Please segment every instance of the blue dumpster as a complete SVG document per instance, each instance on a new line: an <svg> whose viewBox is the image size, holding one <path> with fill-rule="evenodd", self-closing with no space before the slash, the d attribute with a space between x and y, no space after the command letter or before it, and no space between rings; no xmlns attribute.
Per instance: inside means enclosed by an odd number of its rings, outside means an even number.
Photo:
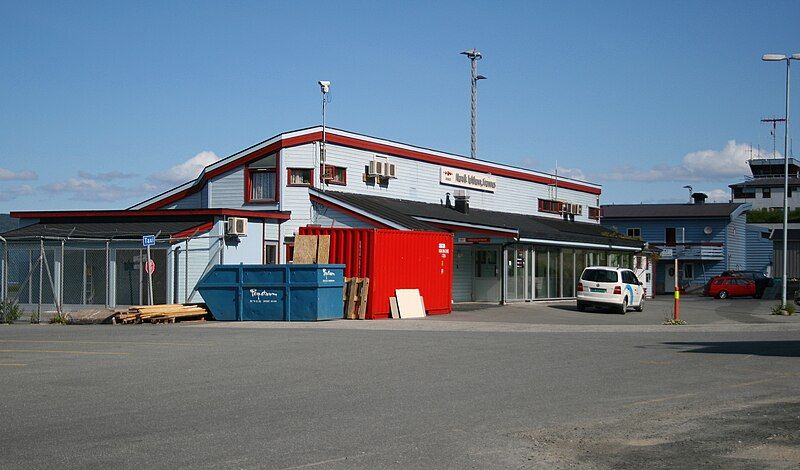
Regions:
<svg viewBox="0 0 800 470"><path fill-rule="evenodd" d="M199 281L197 288L215 319L223 321L310 321L343 318L343 308L344 264L274 265L241 265L216 265Z"/></svg>

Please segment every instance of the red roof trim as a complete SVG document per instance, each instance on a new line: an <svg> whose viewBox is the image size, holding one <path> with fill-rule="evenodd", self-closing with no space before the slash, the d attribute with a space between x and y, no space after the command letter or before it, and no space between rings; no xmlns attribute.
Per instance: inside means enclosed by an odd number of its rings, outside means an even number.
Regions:
<svg viewBox="0 0 800 470"><path fill-rule="evenodd" d="M554 177L536 175L517 170L494 167L484 163L463 161L455 158L446 157L423 152L341 135L330 132L326 137L326 141L354 148L403 157L415 160L422 161L522 180L552 185L557 183L560 188L570 189L597 195L601 194L601 189L573 182L558 180ZM200 190L205 182L214 177L225 173L265 156L283 149L322 140L321 130L297 136L278 140L260 149L229 162L202 175L201 180L189 187L165 198L147 205L144 210L161 208L186 196Z"/></svg>
<svg viewBox="0 0 800 470"><path fill-rule="evenodd" d="M207 222L196 227L172 234L170 238L172 239L187 238L192 236L196 234L208 232L213 228L214 224L213 222Z"/></svg>
<svg viewBox="0 0 800 470"><path fill-rule="evenodd" d="M377 221L361 214L329 201L323 199L314 195L309 195L311 202L319 203L327 207L331 207L364 222L377 227L377 228L394 229L394 228Z"/></svg>
<svg viewBox="0 0 800 470"><path fill-rule="evenodd" d="M115 210L83 211L29 211L11 212L11 217L21 219L45 219L73 217L78 218L87 218L96 217L100 218L111 217L171 217L194 216L234 216L265 219L290 220L291 212L270 212L220 208L218 209L186 209L164 210Z"/></svg>

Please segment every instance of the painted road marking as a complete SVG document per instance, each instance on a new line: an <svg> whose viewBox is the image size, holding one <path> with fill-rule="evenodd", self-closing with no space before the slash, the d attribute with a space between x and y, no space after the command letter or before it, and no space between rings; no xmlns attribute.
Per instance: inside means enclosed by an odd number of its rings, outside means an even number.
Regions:
<svg viewBox="0 0 800 470"><path fill-rule="evenodd" d="M22 367L27 366L27 364L17 363L0 363L0 367Z"/></svg>
<svg viewBox="0 0 800 470"><path fill-rule="evenodd" d="M109 352L87 351L61 350L50 350L28 349L0 349L0 353L39 353L62 354L91 355L128 355L131 353L125 352Z"/></svg>
<svg viewBox="0 0 800 470"><path fill-rule="evenodd" d="M647 404L657 403L665 401L679 399L698 395L695 393L689 393L687 394L683 394L675 395L659 398L635 402L626 405L624 406L629 407Z"/></svg>
<svg viewBox="0 0 800 470"><path fill-rule="evenodd" d="M36 340L14 339L0 339L0 343L53 343L76 344L114 344L157 345L180 346L212 346L215 344L207 343L183 342L172 342L122 341L92 341L70 340Z"/></svg>

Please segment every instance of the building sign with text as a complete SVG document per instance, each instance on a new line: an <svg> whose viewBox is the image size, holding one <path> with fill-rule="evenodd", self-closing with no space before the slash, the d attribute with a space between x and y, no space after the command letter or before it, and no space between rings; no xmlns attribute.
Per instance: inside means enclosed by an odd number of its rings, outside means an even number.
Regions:
<svg viewBox="0 0 800 470"><path fill-rule="evenodd" d="M497 184L496 177L487 173L480 173L464 170L447 167L440 167L440 183L443 184L473 189L490 192L494 192Z"/></svg>

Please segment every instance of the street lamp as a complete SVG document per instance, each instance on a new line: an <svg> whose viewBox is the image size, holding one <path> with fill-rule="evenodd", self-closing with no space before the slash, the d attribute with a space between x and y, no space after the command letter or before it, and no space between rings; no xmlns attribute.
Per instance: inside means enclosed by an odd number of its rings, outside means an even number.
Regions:
<svg viewBox="0 0 800 470"><path fill-rule="evenodd" d="M322 96L322 140L320 150L320 189L324 189L325 174L326 170L326 103L328 102L331 82L326 80L320 80L318 83ZM311 183L313 186L313 181Z"/></svg>
<svg viewBox="0 0 800 470"><path fill-rule="evenodd" d="M784 178L783 211L783 248L782 259L783 267L782 286L781 303L782 309L786 309L787 297L787 268L788 212L788 148L790 124L789 118L790 64L790 60L800 60L800 54L796 53L791 55L777 54L770 53L762 56L762 61L786 61L785 107L785 125L784 148L784 167L785 165Z"/></svg>
<svg viewBox="0 0 800 470"><path fill-rule="evenodd" d="M477 60L482 59L482 54L474 48L470 50L459 53L467 56L471 61L471 158L476 159L476 142L477 110L477 81L480 80L486 79L485 76L477 74Z"/></svg>

